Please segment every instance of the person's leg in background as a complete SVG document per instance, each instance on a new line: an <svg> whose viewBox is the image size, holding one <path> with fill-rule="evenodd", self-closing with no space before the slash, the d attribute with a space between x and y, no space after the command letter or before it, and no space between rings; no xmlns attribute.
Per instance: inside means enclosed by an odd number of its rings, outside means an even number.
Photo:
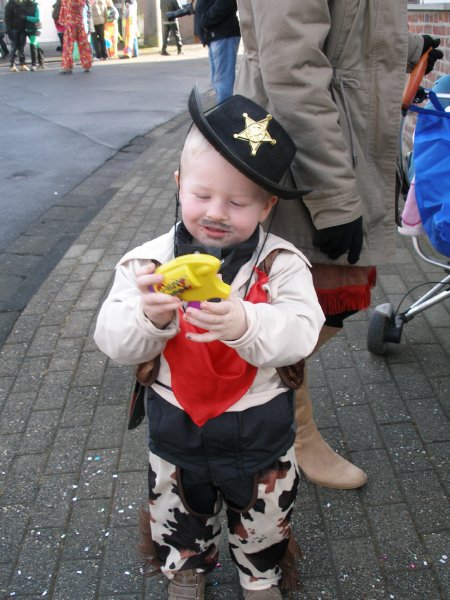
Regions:
<svg viewBox="0 0 450 600"><path fill-rule="evenodd" d="M240 40L240 36L236 36L212 41L208 46L210 63L211 79L216 95L216 99L218 103L222 102L232 96L235 78L236 68L236 58Z"/></svg>
<svg viewBox="0 0 450 600"><path fill-rule="evenodd" d="M7 45L5 41L5 34L2 32L0 32L0 46L1 58L5 58L9 55L9 51Z"/></svg>
<svg viewBox="0 0 450 600"><path fill-rule="evenodd" d="M177 21L175 21L175 22L171 24L172 29L172 34L174 37L176 43L178 55L182 54L182 40L180 32L179 25Z"/></svg>
<svg viewBox="0 0 450 600"><path fill-rule="evenodd" d="M55 50L60 51L62 52L63 48L64 38L64 32L60 31L58 32L57 33L60 43L59 50L58 49L58 48Z"/></svg>
<svg viewBox="0 0 450 600"><path fill-rule="evenodd" d="M73 67L73 51L76 33L76 26L72 25L66 27L64 34L64 44L62 50L61 68L60 72L64 74L72 73Z"/></svg>
<svg viewBox="0 0 450 600"><path fill-rule="evenodd" d="M20 62L19 70L23 71L27 71L29 70L26 65L25 48L27 39L26 30L20 30L15 37L17 38L17 48L19 56L19 64Z"/></svg>
<svg viewBox="0 0 450 600"><path fill-rule="evenodd" d="M167 47L169 39L170 31L170 24L166 23L163 23L162 30L162 45L161 54L165 56L169 56L169 52L167 51Z"/></svg>
<svg viewBox="0 0 450 600"><path fill-rule="evenodd" d="M31 71L33 72L37 70L38 58L36 42L37 38L36 36L29 36L30 51L31 59Z"/></svg>
<svg viewBox="0 0 450 600"><path fill-rule="evenodd" d="M45 61L44 52L42 48L40 46L39 41L36 42L37 51L38 65L38 69L45 70Z"/></svg>
<svg viewBox="0 0 450 600"><path fill-rule="evenodd" d="M18 70L15 63L16 61L17 48L16 35L16 30L11 30L10 32L9 30L9 35L11 42L11 47L9 55L10 61L10 71L13 72L17 72Z"/></svg>
<svg viewBox="0 0 450 600"><path fill-rule="evenodd" d="M306 477L313 482L322 486L337 489L354 489L363 486L367 481L367 476L363 471L333 451L321 436L313 417L313 410L307 382L307 370L305 366L304 380L302 386L295 392L295 414L297 425L297 432L295 444L296 455L299 466ZM314 353L340 331L342 327L332 327L324 324L320 334Z"/></svg>
<svg viewBox="0 0 450 600"><path fill-rule="evenodd" d="M95 30L94 31L90 33L90 40L93 54L97 60L101 58L101 52L98 35L96 30Z"/></svg>
<svg viewBox="0 0 450 600"><path fill-rule="evenodd" d="M210 77L211 83L214 88L215 72L215 61L213 49L213 43L208 44L209 67L210 65Z"/></svg>
<svg viewBox="0 0 450 600"><path fill-rule="evenodd" d="M94 25L95 30L97 38L97 47L98 53L97 58L102 58L100 59L106 60L108 57L106 48L106 44L104 32L104 24Z"/></svg>
<svg viewBox="0 0 450 600"><path fill-rule="evenodd" d="M40 69L45 69L44 53L42 49L39 44L38 36L34 35L30 35L29 38L30 49L31 61L31 71L35 71L39 68Z"/></svg>
<svg viewBox="0 0 450 600"><path fill-rule="evenodd" d="M123 19L123 56L120 58L131 59L133 54L134 32L134 19L130 16Z"/></svg>
<svg viewBox="0 0 450 600"><path fill-rule="evenodd" d="M91 49L87 35L83 25L77 25L76 37L76 41L77 41L81 64L85 72L89 72L92 65L92 54Z"/></svg>

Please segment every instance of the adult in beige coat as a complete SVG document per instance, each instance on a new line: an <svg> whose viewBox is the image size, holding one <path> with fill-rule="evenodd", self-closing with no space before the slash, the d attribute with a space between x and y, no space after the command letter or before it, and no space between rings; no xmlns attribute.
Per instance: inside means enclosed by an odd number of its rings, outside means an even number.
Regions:
<svg viewBox="0 0 450 600"><path fill-rule="evenodd" d="M292 174L299 189L311 188L312 192L297 202L286 203L278 207L272 229L298 246L312 262L316 289L327 317L318 347L339 331L345 316L369 305L376 265L387 262L395 254L395 234L394 207L397 146L401 114L400 105L408 65L414 65L422 53L424 42L422 36L408 34L406 0L302 0L281 0L238 0L244 55L237 76L235 91L251 98L268 109L286 128L298 147ZM306 380L296 395L297 441L297 456L300 467L309 479L323 486L342 489L358 488L368 480L365 473L335 453L322 438L315 424Z"/></svg>

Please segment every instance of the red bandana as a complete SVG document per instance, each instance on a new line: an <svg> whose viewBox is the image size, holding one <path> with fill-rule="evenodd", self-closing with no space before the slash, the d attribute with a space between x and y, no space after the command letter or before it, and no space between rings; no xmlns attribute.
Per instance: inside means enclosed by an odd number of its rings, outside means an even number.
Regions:
<svg viewBox="0 0 450 600"><path fill-rule="evenodd" d="M196 425L201 427L210 419L220 415L245 395L255 379L257 368L243 360L236 351L219 341L205 343L191 341L185 337L188 332L204 332L180 318L180 332L168 342L163 353L171 371L172 389L177 400ZM254 303L267 302L267 294L263 286L268 283L268 275L255 268L257 279L244 300Z"/></svg>

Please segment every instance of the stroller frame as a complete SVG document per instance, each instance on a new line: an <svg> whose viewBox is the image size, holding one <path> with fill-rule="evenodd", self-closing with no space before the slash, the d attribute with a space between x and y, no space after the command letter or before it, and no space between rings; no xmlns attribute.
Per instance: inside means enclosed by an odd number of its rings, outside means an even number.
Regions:
<svg viewBox="0 0 450 600"><path fill-rule="evenodd" d="M450 298L450 261L440 260L424 250L421 240L422 235L411 235L412 244L417 255L425 262L443 269L447 274L440 282L436 284L426 293L413 303L405 311L397 312L391 303L384 303L376 306L370 316L367 337L367 349L374 354L385 355L389 343L400 344L404 325L416 316L431 307ZM402 182L406 179L403 161L399 161L400 165L399 170ZM401 140L406 115L404 114L400 135ZM438 94L438 98L448 98L449 94Z"/></svg>

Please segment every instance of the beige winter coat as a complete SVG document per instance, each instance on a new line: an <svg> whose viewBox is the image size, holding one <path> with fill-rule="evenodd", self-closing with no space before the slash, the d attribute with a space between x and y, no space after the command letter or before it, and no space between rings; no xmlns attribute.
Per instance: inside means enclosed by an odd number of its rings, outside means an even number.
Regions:
<svg viewBox="0 0 450 600"><path fill-rule="evenodd" d="M288 239L303 251L313 263L347 264L345 255L337 261L330 261L312 245L312 221L317 229L350 222L362 214L365 236L363 251L358 265L377 265L388 261L394 256L395 238L394 205L396 160L401 113L400 106L408 65L417 62L423 46L423 37L407 34L407 0L293 0L238 0L241 29L245 52L238 72L235 90L265 106L289 131L298 147L293 172L297 186L314 190L300 201L285 201L280 205L272 231Z"/></svg>
<svg viewBox="0 0 450 600"><path fill-rule="evenodd" d="M107 18L107 8L108 4L106 0L91 0L92 17L94 25L98 25L106 23Z"/></svg>

